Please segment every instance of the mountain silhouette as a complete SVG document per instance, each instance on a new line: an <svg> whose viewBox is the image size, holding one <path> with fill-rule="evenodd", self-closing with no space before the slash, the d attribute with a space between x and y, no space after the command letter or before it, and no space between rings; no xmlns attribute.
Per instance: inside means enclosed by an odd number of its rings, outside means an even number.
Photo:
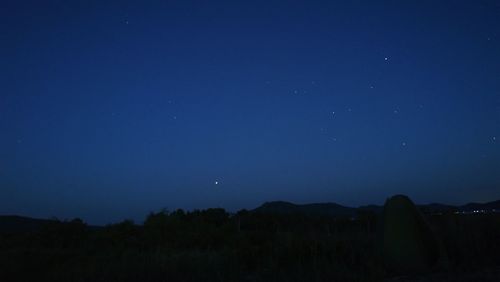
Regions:
<svg viewBox="0 0 500 282"><path fill-rule="evenodd" d="M267 202L252 211L254 212L265 213L292 214L301 214L321 216L336 216L341 217L356 216L359 211L368 211L378 213L382 212L384 206L374 205L366 205L358 207L351 207L345 206L335 203L314 203L301 205L283 201L273 201L271 202ZM500 212L500 200L484 203L470 203L463 205L456 206L437 203L418 205L417 206L422 212L427 213L460 212L472 212L477 211Z"/></svg>
<svg viewBox="0 0 500 282"><path fill-rule="evenodd" d="M486 203L470 203L462 206L461 209L461 210L470 212L476 210L493 210L500 211L500 200L495 201Z"/></svg>
<svg viewBox="0 0 500 282"><path fill-rule="evenodd" d="M384 206L376 205L366 205L358 207L350 207L331 202L327 203L296 204L284 201L273 201L267 202L252 210L251 212L273 214L301 214L313 216L344 217L354 217L358 215L358 212L363 211L378 213L382 212ZM11 232L33 232L38 230L43 226L49 223L57 222L59 220L53 219L40 219L22 216L10 215L0 216L0 233ZM472 213L475 211L500 212L500 200L484 203L469 203L461 206L457 206L435 203L420 205L416 205L423 213L434 213L453 212L458 211ZM92 229L101 228L98 226L87 226Z"/></svg>
<svg viewBox="0 0 500 282"><path fill-rule="evenodd" d="M356 214L357 208L347 207L334 203L316 203L300 205L282 201L274 201L272 202L266 202L261 206L253 210L254 212L267 213L294 214L303 214L321 216L353 216Z"/></svg>
<svg viewBox="0 0 500 282"><path fill-rule="evenodd" d="M0 232L31 232L39 230L43 225L56 221L54 220L42 219L38 219L27 217L11 215L6 216L0 216Z"/></svg>
<svg viewBox="0 0 500 282"><path fill-rule="evenodd" d="M68 221L61 221L57 219L41 219L22 216L10 215L0 216L0 233L34 232L38 231L45 226L49 224L65 222L70 222ZM101 226L90 225L86 226L91 230L94 230L102 228Z"/></svg>

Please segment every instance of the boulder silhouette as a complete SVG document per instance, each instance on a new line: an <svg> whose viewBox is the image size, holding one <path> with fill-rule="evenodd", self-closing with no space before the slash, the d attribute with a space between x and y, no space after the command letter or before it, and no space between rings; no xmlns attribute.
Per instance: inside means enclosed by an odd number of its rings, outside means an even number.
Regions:
<svg viewBox="0 0 500 282"><path fill-rule="evenodd" d="M407 196L401 195L397 195L387 199L384 206L379 233L379 245L383 261L387 270L399 274L409 274L424 273L430 271L438 262L440 255L439 244L430 227L419 210Z"/></svg>

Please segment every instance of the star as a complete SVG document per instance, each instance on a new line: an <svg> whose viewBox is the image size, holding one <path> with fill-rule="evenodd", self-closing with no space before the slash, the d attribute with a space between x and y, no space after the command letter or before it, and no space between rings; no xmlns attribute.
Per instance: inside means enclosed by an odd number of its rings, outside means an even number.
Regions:
<svg viewBox="0 0 500 282"><path fill-rule="evenodd" d="M402 146L406 146L408 144L406 142L402 142Z"/></svg>
<svg viewBox="0 0 500 282"><path fill-rule="evenodd" d="M493 136L492 139L494 141L496 141L496 136Z"/></svg>
<svg viewBox="0 0 500 282"><path fill-rule="evenodd" d="M217 185L220 183L217 181L215 181L214 184Z"/></svg>
<svg viewBox="0 0 500 282"><path fill-rule="evenodd" d="M390 59L387 57L385 57L384 60L387 61Z"/></svg>

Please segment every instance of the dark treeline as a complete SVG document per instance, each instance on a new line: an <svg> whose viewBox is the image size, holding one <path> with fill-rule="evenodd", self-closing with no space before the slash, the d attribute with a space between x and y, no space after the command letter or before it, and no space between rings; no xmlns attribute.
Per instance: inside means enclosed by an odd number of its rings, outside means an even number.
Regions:
<svg viewBox="0 0 500 282"><path fill-rule="evenodd" d="M128 221L97 228L90 228L81 220L49 222L36 232L4 233L0 235L0 281L379 281L400 275L385 269L378 251L377 230L378 216L371 212L360 211L356 218L338 218L292 214L266 214L246 211L230 214L222 209L208 209L201 211L186 212L182 210L151 213L141 226ZM435 281L495 281L494 277L486 272L500 265L500 214L462 215L451 214L425 216L446 252L447 261L425 277L437 277Z"/></svg>

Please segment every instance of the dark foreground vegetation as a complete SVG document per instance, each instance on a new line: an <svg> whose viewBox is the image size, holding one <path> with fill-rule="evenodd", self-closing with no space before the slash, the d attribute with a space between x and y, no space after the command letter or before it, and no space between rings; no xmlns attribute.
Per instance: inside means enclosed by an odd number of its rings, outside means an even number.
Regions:
<svg viewBox="0 0 500 282"><path fill-rule="evenodd" d="M380 248L380 217L372 212L360 211L356 218L337 218L296 214L274 214L243 211L231 215L222 209L209 209L201 211L186 212L179 210L172 212L165 211L150 214L143 225L136 225L130 220L100 228L91 228L79 219L67 222L48 221L37 231L3 232L0 236L0 281L381 281L385 280L406 281L499 281L500 251L500 214L455 214L427 215L426 219L442 248L443 258L426 273L399 273L385 267Z"/></svg>

